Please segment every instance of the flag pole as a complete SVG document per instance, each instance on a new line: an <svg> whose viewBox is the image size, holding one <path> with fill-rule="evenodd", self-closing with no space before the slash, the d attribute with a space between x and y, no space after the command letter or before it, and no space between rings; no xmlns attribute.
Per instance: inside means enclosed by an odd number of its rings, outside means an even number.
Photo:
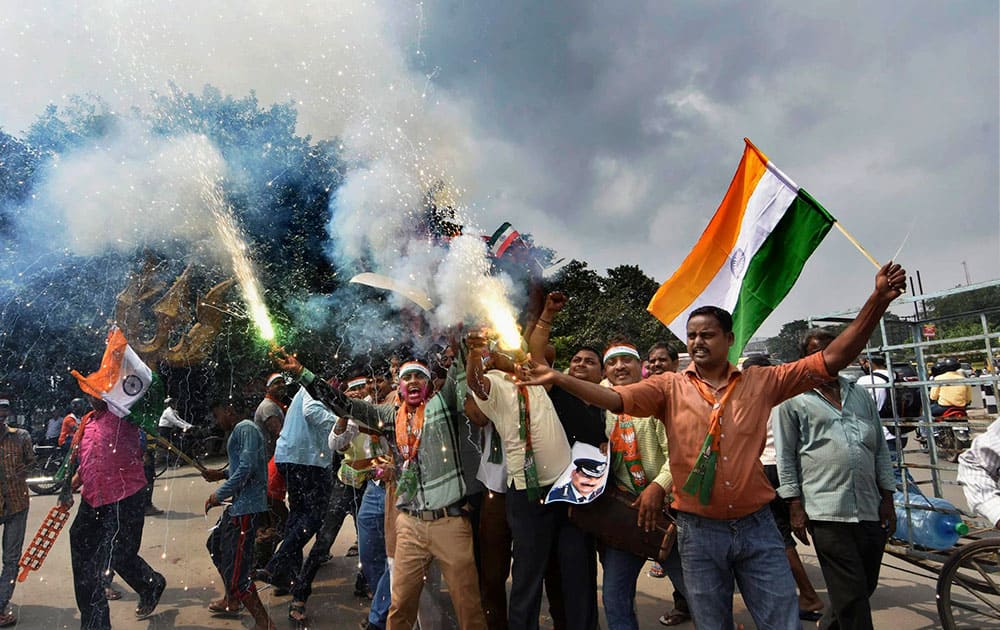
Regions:
<svg viewBox="0 0 1000 630"><path fill-rule="evenodd" d="M859 243L857 239L844 228L839 221L834 221L833 225L847 238L850 243L854 245L863 256L874 265L876 269L881 269L882 265L880 265L872 255Z"/></svg>

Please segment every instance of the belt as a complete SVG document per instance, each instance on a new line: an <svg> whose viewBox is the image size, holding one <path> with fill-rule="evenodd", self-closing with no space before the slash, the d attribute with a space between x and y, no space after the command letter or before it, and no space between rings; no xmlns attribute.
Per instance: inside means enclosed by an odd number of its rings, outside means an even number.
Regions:
<svg viewBox="0 0 1000 630"><path fill-rule="evenodd" d="M467 515L466 504L464 501L446 507L433 510L415 510L402 507L398 510L423 521L434 521L448 517L458 517Z"/></svg>

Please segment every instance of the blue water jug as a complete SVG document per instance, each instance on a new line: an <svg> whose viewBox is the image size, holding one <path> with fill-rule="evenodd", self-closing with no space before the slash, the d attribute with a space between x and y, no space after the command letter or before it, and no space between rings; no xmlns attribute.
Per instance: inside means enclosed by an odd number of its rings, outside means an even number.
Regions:
<svg viewBox="0 0 1000 630"><path fill-rule="evenodd" d="M969 530L954 505L943 499L926 496L918 492L912 492L912 487L909 495L910 517L908 522L903 493L897 490L894 494L894 498L897 520L897 528L894 537L904 541L909 541L912 533L912 540L915 545L931 550L946 549L954 546L961 536L967 534Z"/></svg>

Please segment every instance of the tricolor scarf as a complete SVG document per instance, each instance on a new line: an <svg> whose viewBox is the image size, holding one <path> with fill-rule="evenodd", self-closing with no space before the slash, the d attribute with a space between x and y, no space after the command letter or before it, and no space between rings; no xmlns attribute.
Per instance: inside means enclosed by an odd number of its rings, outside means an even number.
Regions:
<svg viewBox="0 0 1000 630"><path fill-rule="evenodd" d="M714 483L717 462L720 449L721 431L721 419L723 408L735 387L735 383L742 374L736 373L734 378L729 381L726 391L720 400L716 401L714 395L702 381L693 373L687 373L690 379L701 395L712 407L708 431L694 466L682 488L684 492L698 497L699 502L703 505L708 505L710 500Z"/></svg>
<svg viewBox="0 0 1000 630"><path fill-rule="evenodd" d="M623 464L629 474L631 489L625 488L635 494L639 494L647 487L649 483L642 465L641 457L631 416L627 414L618 414L610 438L612 450L612 467L616 469Z"/></svg>
<svg viewBox="0 0 1000 630"><path fill-rule="evenodd" d="M417 487L416 466L411 464L416 459L424 424L426 401L413 412L412 424L408 419L407 404L401 405L397 411L395 426L395 437L397 446L403 460L401 471L397 483L397 493L412 497Z"/></svg>
<svg viewBox="0 0 1000 630"><path fill-rule="evenodd" d="M517 388L518 392L519 414L519 437L525 444L524 464L523 468L527 493L529 501L539 500L543 495L540 488L539 480L532 446L530 426L530 406L527 388L522 385Z"/></svg>

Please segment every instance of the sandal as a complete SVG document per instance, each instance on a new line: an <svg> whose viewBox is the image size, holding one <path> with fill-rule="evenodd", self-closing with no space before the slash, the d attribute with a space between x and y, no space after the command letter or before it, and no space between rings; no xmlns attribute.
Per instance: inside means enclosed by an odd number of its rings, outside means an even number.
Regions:
<svg viewBox="0 0 1000 630"><path fill-rule="evenodd" d="M803 621L818 622L822 618L823 614L822 610L818 610L814 611L803 609L799 609L799 619Z"/></svg>
<svg viewBox="0 0 1000 630"><path fill-rule="evenodd" d="M676 626L691 620L691 616L690 612L679 610L675 608L661 616L658 620L661 625L668 626Z"/></svg>
<svg viewBox="0 0 1000 630"><path fill-rule="evenodd" d="M140 597L139 605L135 609L136 618L143 619L151 615L155 610L165 589L166 581L164 577L159 574L155 574L155 581L152 590L148 599Z"/></svg>
<svg viewBox="0 0 1000 630"><path fill-rule="evenodd" d="M308 623L308 619L306 615L306 603L304 602L294 601L289 604L288 615L288 619L301 627Z"/></svg>
<svg viewBox="0 0 1000 630"><path fill-rule="evenodd" d="M107 586L105 589L105 598L109 601L113 601L120 600L123 596L122 592L111 586Z"/></svg>
<svg viewBox="0 0 1000 630"><path fill-rule="evenodd" d="M654 562L648 572L649 577L656 578L662 578L666 575L664 570L662 566L658 563Z"/></svg>
<svg viewBox="0 0 1000 630"><path fill-rule="evenodd" d="M10 607L4 610L2 614L0 614L0 627L8 627L16 625L18 621L18 618L16 614Z"/></svg>
<svg viewBox="0 0 1000 630"><path fill-rule="evenodd" d="M222 601L213 601L208 606L209 613L222 617L235 618L240 616L244 608L243 604L237 603L235 607L226 606Z"/></svg>

